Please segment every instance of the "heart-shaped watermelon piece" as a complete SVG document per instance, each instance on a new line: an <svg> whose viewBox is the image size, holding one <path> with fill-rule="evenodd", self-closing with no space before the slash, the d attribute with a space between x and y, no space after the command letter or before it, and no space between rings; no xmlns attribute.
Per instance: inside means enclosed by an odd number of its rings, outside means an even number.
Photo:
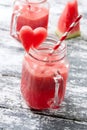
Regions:
<svg viewBox="0 0 87 130"><path fill-rule="evenodd" d="M39 28L34 29L34 33L33 46L36 48L46 39L47 35L47 30L46 29L42 27L37 27Z"/></svg>
<svg viewBox="0 0 87 130"><path fill-rule="evenodd" d="M47 35L47 30L45 28L41 27L39 27L33 30L32 29L30 26L23 26L20 30L19 36L20 38L21 43L22 42L24 49L28 52L31 47L32 46L36 48L46 39Z"/></svg>
<svg viewBox="0 0 87 130"><path fill-rule="evenodd" d="M20 30L20 32L19 37L21 42L22 42L24 49L28 52L33 43L33 39L34 35L32 28L28 26L23 26Z"/></svg>

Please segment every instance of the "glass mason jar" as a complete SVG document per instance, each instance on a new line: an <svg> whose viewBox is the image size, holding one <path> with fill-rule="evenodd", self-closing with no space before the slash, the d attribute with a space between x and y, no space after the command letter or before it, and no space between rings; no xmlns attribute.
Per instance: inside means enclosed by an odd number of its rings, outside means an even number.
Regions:
<svg viewBox="0 0 87 130"><path fill-rule="evenodd" d="M15 0L13 6L13 11L11 19L10 34L12 36L17 39L19 39L19 32L22 26L27 25L32 27L32 29L34 29L38 27L43 27L47 29L48 27L49 11L49 2L48 4L47 0Z"/></svg>
<svg viewBox="0 0 87 130"><path fill-rule="evenodd" d="M22 70L21 85L21 92L26 102L29 107L34 109L41 110L51 108L58 108L62 102L64 98L68 76L69 68L69 63L67 57L67 47L65 43L61 43L60 47L51 55L49 55L51 50L58 40L55 36L51 35L47 37L46 41L41 44L37 49L33 48L31 48L28 54L25 54L23 62Z"/></svg>

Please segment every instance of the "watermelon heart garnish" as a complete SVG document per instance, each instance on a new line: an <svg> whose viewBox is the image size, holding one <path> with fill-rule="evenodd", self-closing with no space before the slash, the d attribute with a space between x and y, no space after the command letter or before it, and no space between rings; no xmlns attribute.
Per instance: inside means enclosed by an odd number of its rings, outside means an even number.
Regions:
<svg viewBox="0 0 87 130"><path fill-rule="evenodd" d="M23 26L20 30L20 32L19 37L21 42L22 42L24 49L28 52L33 43L32 44L34 35L32 28L28 26Z"/></svg>
<svg viewBox="0 0 87 130"><path fill-rule="evenodd" d="M46 39L47 35L47 30L45 28L41 27L39 27L33 30L32 29L30 26L23 26L20 30L19 36L20 38L21 43L22 42L24 49L28 52L31 47L32 46L36 48Z"/></svg>
<svg viewBox="0 0 87 130"><path fill-rule="evenodd" d="M37 27L39 28L34 29L34 33L33 46L36 48L46 39L47 35L47 30L46 29L42 27Z"/></svg>

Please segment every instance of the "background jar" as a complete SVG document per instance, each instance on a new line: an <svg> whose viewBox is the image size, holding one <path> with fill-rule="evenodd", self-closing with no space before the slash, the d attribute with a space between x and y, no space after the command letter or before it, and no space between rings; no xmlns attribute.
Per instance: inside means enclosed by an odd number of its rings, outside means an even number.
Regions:
<svg viewBox="0 0 87 130"><path fill-rule="evenodd" d="M19 39L19 32L21 28L21 27L26 25L32 27L32 29L34 29L38 27L43 27L47 29L48 29L49 13L49 2L48 4L47 0L15 0L13 6L13 11L11 19L11 23L10 32L11 36L15 37L15 38Z"/></svg>

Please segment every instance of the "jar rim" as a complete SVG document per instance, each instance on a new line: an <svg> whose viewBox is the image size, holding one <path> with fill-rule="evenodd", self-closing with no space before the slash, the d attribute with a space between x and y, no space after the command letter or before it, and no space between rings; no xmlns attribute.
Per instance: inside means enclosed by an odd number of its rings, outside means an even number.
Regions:
<svg viewBox="0 0 87 130"><path fill-rule="evenodd" d="M48 0L25 0L31 4L32 3L36 4L46 2Z"/></svg>
<svg viewBox="0 0 87 130"><path fill-rule="evenodd" d="M22 0L20 1L24 3L35 4L40 4L46 2L48 0ZM13 2L15 3L16 1L16 0Z"/></svg>
<svg viewBox="0 0 87 130"><path fill-rule="evenodd" d="M57 57L57 60L51 61L54 62L60 60L66 56L67 52L67 46L65 41L61 43L60 47L56 50L55 50L53 54L51 56L50 53L51 51L58 41L58 37L52 34L49 34L45 41L37 48L32 47L29 52L28 54L34 58L34 59L45 62L48 62L50 60L47 58L46 60L45 58L43 59L36 58L39 56L37 55L43 55L44 57Z"/></svg>

